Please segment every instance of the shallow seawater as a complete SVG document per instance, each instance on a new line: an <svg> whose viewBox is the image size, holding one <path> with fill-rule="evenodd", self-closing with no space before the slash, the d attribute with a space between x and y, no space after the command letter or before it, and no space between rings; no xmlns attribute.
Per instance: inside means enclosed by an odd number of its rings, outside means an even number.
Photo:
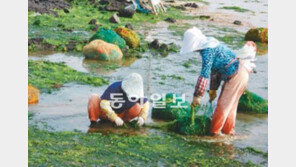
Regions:
<svg viewBox="0 0 296 167"><path fill-rule="evenodd" d="M84 132L95 132L106 133L127 134L131 135L138 134L148 134L155 133L162 134L162 130L155 130L147 128L139 130L116 129L112 126L103 127L100 129L88 129L89 122L87 114L87 104L89 96L93 93L102 94L107 85L99 87L94 87L86 85L79 85L73 83L64 85L59 91L55 91L51 94L41 94L39 104L29 106L29 111L34 113L33 122L40 124L44 123L56 131L69 131L78 130ZM111 82L122 79L125 75L132 72L139 72L143 77L145 85L145 91L148 96L154 93L166 93L173 92L182 94L186 93L186 100L190 101L196 80L201 66L200 61L196 56L188 57L181 57L177 54L171 54L165 58L160 56L154 56L147 54L143 58L136 60L129 66L119 68L111 71L107 74L102 72L102 75L108 76ZM244 136L241 138L234 138L219 140L214 139L202 138L202 141L217 143L221 143L238 148L252 147L257 148L263 151L267 151L268 142L267 138L268 126L268 119L267 115L252 115L239 113L237 117L236 130L237 133ZM267 56L258 58L258 65L257 73L252 75L248 86L250 90L255 92L267 99ZM90 72L87 68L83 69L83 59L80 55L76 64L67 64L76 69L82 69ZM189 68L183 67L183 63L189 60L193 62ZM206 103L208 98L206 94L202 102ZM255 159L259 157L250 157L246 160ZM260 158L257 161L261 163L265 160ZM61 55L61 57L71 57L71 55ZM147 123L153 123L150 117ZM181 78L170 77L174 75ZM52 61L49 57L48 60Z"/></svg>
<svg viewBox="0 0 296 167"><path fill-rule="evenodd" d="M129 73L136 72L142 75L144 82L146 96L150 97L153 93L164 94L172 92L186 95L186 100L191 101L197 78L201 69L201 58L196 54L181 55L177 53L171 53L166 57L152 54L148 51L139 59L127 59L121 62L109 63L103 63L99 61L85 60L82 54L64 53L45 54L41 53L29 56L29 59L36 60L46 60L54 62L64 62L69 66L79 71L100 75L102 75L109 79L110 83L120 80ZM148 128L142 128L139 130L122 129L117 129L110 125L102 126L100 129L88 128L89 122L87 112L87 104L89 96L93 93L102 94L107 86L95 87L72 83L64 85L59 91L54 91L50 94L41 93L38 105L29 105L29 112L35 113L32 122L50 129L57 131L69 131L78 130L84 132L91 132L110 133L134 135L135 134L147 134L156 133L160 135L165 135L164 131ZM241 148L252 147L268 153L268 115L237 113L236 132L240 135L237 137L228 137L221 139L216 139L209 137L195 137L189 138L195 141L202 141L209 142L227 147L230 152L235 148ZM267 99L268 97L268 52L265 47L262 55L257 57L257 73L251 75L248 85L248 89ZM158 38L160 42L169 43L173 42L179 46L181 45L181 36L174 35L172 31L168 30L168 24L159 23L152 27L140 29L140 32L146 36L146 40L151 41ZM255 11L255 16L251 15L249 19L253 24L253 17L260 15L259 19L254 19L254 25L261 26L267 26L267 14L261 13L261 9L257 12L254 7L256 2L249 2L245 3L241 0L233 5L238 5L245 4L242 7ZM220 35L231 34L232 32L217 26L208 26L214 24L203 21L192 22L192 26L198 24L207 35ZM235 153L233 156L242 161L251 161L265 166L267 164L266 159L248 154L242 156ZM210 8L214 10L224 6L231 6L232 2L224 1L217 5L210 0ZM240 32L244 32L245 28L238 27L234 29ZM202 102L205 103L209 100L207 93ZM151 124L157 122L149 118L148 123ZM229 46L236 49L238 44L234 44ZM265 6L265 0L261 0L260 4ZM244 13L240 13L237 15L244 15ZM264 22L259 21L264 18ZM225 11L229 13L234 11Z"/></svg>

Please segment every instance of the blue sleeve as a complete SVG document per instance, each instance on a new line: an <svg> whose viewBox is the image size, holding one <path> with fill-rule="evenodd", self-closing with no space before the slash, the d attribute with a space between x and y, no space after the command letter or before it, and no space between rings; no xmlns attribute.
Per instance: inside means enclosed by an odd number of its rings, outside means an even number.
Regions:
<svg viewBox="0 0 296 167"><path fill-rule="evenodd" d="M213 64L213 60L214 50L210 48L206 48L208 49L205 49L200 52L202 57L202 68L200 76L204 77L205 78L210 78L212 65Z"/></svg>

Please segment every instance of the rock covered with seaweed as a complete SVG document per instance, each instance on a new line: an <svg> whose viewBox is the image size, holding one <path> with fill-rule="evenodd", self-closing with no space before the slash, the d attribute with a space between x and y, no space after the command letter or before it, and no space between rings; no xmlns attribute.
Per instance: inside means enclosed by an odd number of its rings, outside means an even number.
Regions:
<svg viewBox="0 0 296 167"><path fill-rule="evenodd" d="M108 43L102 40L93 40L83 48L83 53L87 59L95 59L99 60L108 61L121 60L123 56L123 55L120 49L117 45Z"/></svg>
<svg viewBox="0 0 296 167"><path fill-rule="evenodd" d="M239 101L238 107L238 111L240 112L255 113L268 113L268 101L256 94L247 90L246 90L241 97Z"/></svg>
<svg viewBox="0 0 296 167"><path fill-rule="evenodd" d="M39 90L33 86L32 85L28 85L28 104L33 104L38 102L39 100Z"/></svg>
<svg viewBox="0 0 296 167"><path fill-rule="evenodd" d="M245 36L245 40L250 40L255 42L268 43L268 28L254 28L252 29L251 29L247 32Z"/></svg>
<svg viewBox="0 0 296 167"><path fill-rule="evenodd" d="M137 33L130 29L123 27L117 27L115 30L115 32L123 38L128 46L134 49L138 47L140 44L140 38Z"/></svg>
<svg viewBox="0 0 296 167"><path fill-rule="evenodd" d="M90 38L90 42L97 39L100 39L106 42L111 43L116 45L121 49L125 48L126 47L126 43L124 39L120 37L117 33L110 29L101 28Z"/></svg>

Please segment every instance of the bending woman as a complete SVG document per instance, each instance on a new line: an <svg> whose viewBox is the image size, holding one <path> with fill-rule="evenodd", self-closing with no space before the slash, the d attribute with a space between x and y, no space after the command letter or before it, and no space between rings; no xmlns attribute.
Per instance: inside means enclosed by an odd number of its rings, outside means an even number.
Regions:
<svg viewBox="0 0 296 167"><path fill-rule="evenodd" d="M100 98L97 94L90 95L92 96L89 98L88 107L88 113L91 124L90 127L96 126L98 119L104 119L113 122L118 126L122 126L125 121L129 121L137 117L139 126L143 125L146 120L148 115L149 105L148 99L144 97L143 83L141 75L136 73L132 73L124 78L122 81L115 82L108 87Z"/></svg>
<svg viewBox="0 0 296 167"><path fill-rule="evenodd" d="M181 50L181 54L195 51L199 52L202 57L202 69L197 81L195 88L192 106L200 105L201 99L205 92L210 78L210 89L209 93L211 102L216 98L216 91L220 85L221 81L225 81L218 99L217 106L212 117L210 132L213 135L220 135L221 133L228 134L234 134L235 121L239 99L246 88L249 76L255 66L253 63L256 53L256 46L254 42L248 41L240 51L239 59L232 50L215 39L211 37L206 37L198 28L194 27L185 32Z"/></svg>

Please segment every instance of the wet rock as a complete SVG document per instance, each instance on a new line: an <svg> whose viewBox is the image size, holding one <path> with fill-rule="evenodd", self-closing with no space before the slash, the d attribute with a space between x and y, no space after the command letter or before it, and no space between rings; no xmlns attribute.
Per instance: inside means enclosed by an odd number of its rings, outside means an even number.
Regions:
<svg viewBox="0 0 296 167"><path fill-rule="evenodd" d="M69 41L68 45L67 46L67 50L69 51L73 51L75 49L76 43L75 41Z"/></svg>
<svg viewBox="0 0 296 167"><path fill-rule="evenodd" d="M116 15L118 14L114 14L114 15L110 17L109 21L112 23L120 23L120 20L118 16Z"/></svg>
<svg viewBox="0 0 296 167"><path fill-rule="evenodd" d="M37 45L42 43L43 39L44 38L30 38L28 41L28 45L33 45L31 44Z"/></svg>
<svg viewBox="0 0 296 167"><path fill-rule="evenodd" d="M69 13L70 11L69 10L65 8L64 10L63 8L64 13Z"/></svg>
<svg viewBox="0 0 296 167"><path fill-rule="evenodd" d="M171 23L175 23L177 21L175 19L171 18L166 18L165 21Z"/></svg>
<svg viewBox="0 0 296 167"><path fill-rule="evenodd" d="M163 56L167 56L169 53L170 52L178 52L179 50L177 46L173 43L168 44L162 43L159 42L158 39L156 39L147 45L150 47L148 48L152 49L153 52L155 52L155 51L159 53Z"/></svg>
<svg viewBox="0 0 296 167"><path fill-rule="evenodd" d="M90 43L83 47L83 52L84 56L88 59L94 59L106 61L112 61L121 60L123 56L122 52L118 46L101 40L93 40L95 41L91 41Z"/></svg>
<svg viewBox="0 0 296 167"><path fill-rule="evenodd" d="M174 6L174 8L179 9L183 11L187 10L185 9L187 8L183 5L179 5L181 6Z"/></svg>
<svg viewBox="0 0 296 167"><path fill-rule="evenodd" d="M149 48L158 49L160 48L160 44L158 39L156 39L150 43L149 44Z"/></svg>
<svg viewBox="0 0 296 167"><path fill-rule="evenodd" d="M90 29L93 31L97 31L99 28L99 27L96 23L95 25L91 25Z"/></svg>
<svg viewBox="0 0 296 167"><path fill-rule="evenodd" d="M191 7L196 8L200 7L195 3L194 2L191 6Z"/></svg>
<svg viewBox="0 0 296 167"><path fill-rule="evenodd" d="M206 20L212 18L208 15L201 15L198 17L202 20Z"/></svg>
<svg viewBox="0 0 296 167"><path fill-rule="evenodd" d="M245 38L245 40L249 40L251 41L264 43L268 43L268 28L253 28L255 29L251 29L246 33Z"/></svg>
<svg viewBox="0 0 296 167"><path fill-rule="evenodd" d="M39 90L36 88L30 85L28 85L28 104L33 104L38 102L39 100Z"/></svg>
<svg viewBox="0 0 296 167"><path fill-rule="evenodd" d="M71 6L70 3L67 2L62 0L28 0L28 11L38 12L39 13L48 13L52 14L56 16L59 15L55 12L51 10L53 9L59 9L63 10L69 8Z"/></svg>
<svg viewBox="0 0 296 167"><path fill-rule="evenodd" d="M99 5L98 10L103 11L106 9L101 6L100 7Z"/></svg>
<svg viewBox="0 0 296 167"><path fill-rule="evenodd" d="M50 15L51 13L54 17L58 17L60 15L55 11L50 11Z"/></svg>
<svg viewBox="0 0 296 167"><path fill-rule="evenodd" d="M101 0L98 2L102 5L105 5L109 3L109 0Z"/></svg>
<svg viewBox="0 0 296 167"><path fill-rule="evenodd" d="M128 2L125 0L109 0L108 3L108 4L109 5L105 6L105 10L110 11L118 11L123 8L133 3L131 2L132 1Z"/></svg>
<svg viewBox="0 0 296 167"><path fill-rule="evenodd" d="M73 28L63 28L63 31L69 32L73 32Z"/></svg>
<svg viewBox="0 0 296 167"><path fill-rule="evenodd" d="M115 30L115 32L119 35L125 40L127 45L132 48L134 49L138 47L140 44L140 38L137 33L130 29L123 27L117 27Z"/></svg>
<svg viewBox="0 0 296 167"><path fill-rule="evenodd" d="M95 19L91 19L93 20L89 20L91 21L87 24L91 24L96 25L97 24L97 20Z"/></svg>
<svg viewBox="0 0 296 167"><path fill-rule="evenodd" d="M169 47L169 51L173 52L177 53L175 52L179 52L179 50L178 46L174 43L173 42L168 45Z"/></svg>
<svg viewBox="0 0 296 167"><path fill-rule="evenodd" d="M184 6L187 7L196 8L200 7L195 3L186 3Z"/></svg>
<svg viewBox="0 0 296 167"><path fill-rule="evenodd" d="M57 47L51 44L46 43L42 42L45 40L42 38L30 38L28 41L28 46L31 47L29 46L34 46L40 50L53 50Z"/></svg>
<svg viewBox="0 0 296 167"><path fill-rule="evenodd" d="M169 46L168 45L163 43L164 44L161 44L159 49L163 51L169 51Z"/></svg>
<svg viewBox="0 0 296 167"><path fill-rule="evenodd" d="M134 30L133 26L129 23L128 23L124 26L129 29Z"/></svg>
<svg viewBox="0 0 296 167"><path fill-rule="evenodd" d="M236 20L232 23L236 25L241 25L242 24L241 21L237 20Z"/></svg>
<svg viewBox="0 0 296 167"><path fill-rule="evenodd" d="M119 16L121 17L125 17L132 18L136 11L131 8L126 9L124 8L123 8L119 10Z"/></svg>

